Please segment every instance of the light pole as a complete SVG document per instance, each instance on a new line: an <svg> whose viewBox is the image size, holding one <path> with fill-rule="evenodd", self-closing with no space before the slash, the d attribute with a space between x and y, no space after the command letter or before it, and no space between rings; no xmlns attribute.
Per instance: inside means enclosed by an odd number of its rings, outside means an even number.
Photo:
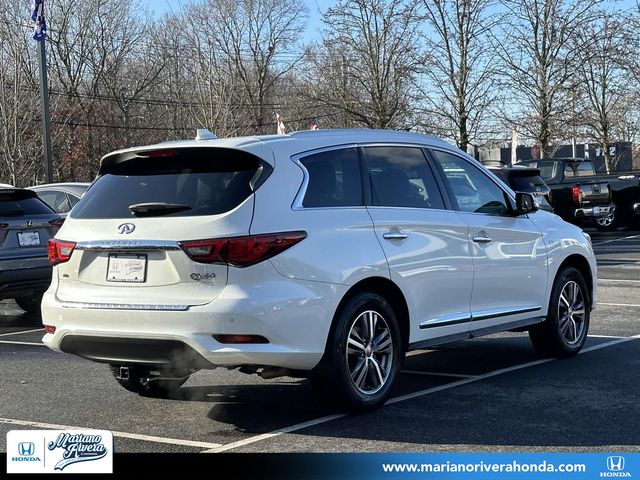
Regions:
<svg viewBox="0 0 640 480"><path fill-rule="evenodd" d="M40 82L41 110L43 133L43 145L45 165L46 179L47 183L53 183L53 169L52 160L50 119L49 100L46 57L45 41L47 28L44 13L44 0L34 0L32 4L32 20L35 21L34 33L33 37L38 42L38 58Z"/></svg>

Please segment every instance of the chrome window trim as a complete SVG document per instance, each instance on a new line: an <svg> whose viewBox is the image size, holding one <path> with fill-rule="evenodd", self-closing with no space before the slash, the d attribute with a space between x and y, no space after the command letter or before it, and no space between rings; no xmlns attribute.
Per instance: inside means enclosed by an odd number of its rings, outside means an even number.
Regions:
<svg viewBox="0 0 640 480"><path fill-rule="evenodd" d="M329 151L352 148L381 147L398 147L417 148L421 150L434 148L426 144L422 143L384 141L386 142L366 142L348 143L319 148L301 152L291 156L292 162L298 166L303 172L303 181L296 195L292 204L292 210L296 211L305 210L342 209L367 208L371 207L376 208L406 208L414 210L429 210L452 211L446 208L442 209L411 207L393 207L371 206L364 205L354 206L322 207L304 207L302 203L309 183L309 175L308 171L301 162L302 159L308 156ZM429 160L425 157L425 163Z"/></svg>
<svg viewBox="0 0 640 480"><path fill-rule="evenodd" d="M295 211L305 210L350 209L359 208L361 209L366 207L363 205L327 207L303 207L303 201L309 182L309 173L305 166L302 164L301 160L309 156L321 153L338 150L343 150L353 148L358 149L360 145L353 143L348 143L315 149L299 153L290 157L292 162L302 170L303 176L303 181L295 197L291 208Z"/></svg>

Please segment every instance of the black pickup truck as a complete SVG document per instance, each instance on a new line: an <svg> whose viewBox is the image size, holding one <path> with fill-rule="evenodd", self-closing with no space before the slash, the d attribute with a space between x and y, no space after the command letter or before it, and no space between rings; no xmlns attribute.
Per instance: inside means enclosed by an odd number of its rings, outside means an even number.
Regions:
<svg viewBox="0 0 640 480"><path fill-rule="evenodd" d="M580 195L577 189L584 190L592 189L599 185L600 197L604 197L605 191L603 190L605 183L610 194L610 209L597 208L598 215L592 215L595 227L603 231L613 230L619 226L630 226L636 224L640 218L640 175L636 172L628 172L612 174L596 174L592 162L584 159L564 158L551 158L539 160L527 160L518 163L538 168L542 176L552 190L553 206L555 211L564 218L568 211L574 208L576 201ZM590 205L595 209L595 205Z"/></svg>

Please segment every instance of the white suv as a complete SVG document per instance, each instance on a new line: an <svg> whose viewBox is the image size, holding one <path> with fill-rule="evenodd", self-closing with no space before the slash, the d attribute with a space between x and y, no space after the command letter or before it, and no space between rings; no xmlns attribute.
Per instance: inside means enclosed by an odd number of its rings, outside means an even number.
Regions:
<svg viewBox="0 0 640 480"><path fill-rule="evenodd" d="M179 387L197 369L228 367L270 378L281 375L308 376L313 385L351 409L365 410L383 404L394 384L405 352L506 330L528 330L534 346L543 355L566 356L577 354L586 340L590 313L595 304L596 264L588 236L550 212L538 211L530 194L516 194L475 160L439 139L414 133L367 130L293 132L289 135L173 142L118 151L103 157L98 177L69 216L49 248L54 280L41 303L48 347L110 365L118 381L129 390L148 395L164 395Z"/></svg>

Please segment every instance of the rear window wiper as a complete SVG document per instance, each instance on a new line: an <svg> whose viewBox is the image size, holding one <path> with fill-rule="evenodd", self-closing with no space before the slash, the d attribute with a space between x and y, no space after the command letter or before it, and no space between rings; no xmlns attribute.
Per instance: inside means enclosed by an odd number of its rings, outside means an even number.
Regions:
<svg viewBox="0 0 640 480"><path fill-rule="evenodd" d="M132 214L137 217L152 216L158 216L192 209L191 205L159 202L150 202L148 203L140 203L131 205L128 207Z"/></svg>

